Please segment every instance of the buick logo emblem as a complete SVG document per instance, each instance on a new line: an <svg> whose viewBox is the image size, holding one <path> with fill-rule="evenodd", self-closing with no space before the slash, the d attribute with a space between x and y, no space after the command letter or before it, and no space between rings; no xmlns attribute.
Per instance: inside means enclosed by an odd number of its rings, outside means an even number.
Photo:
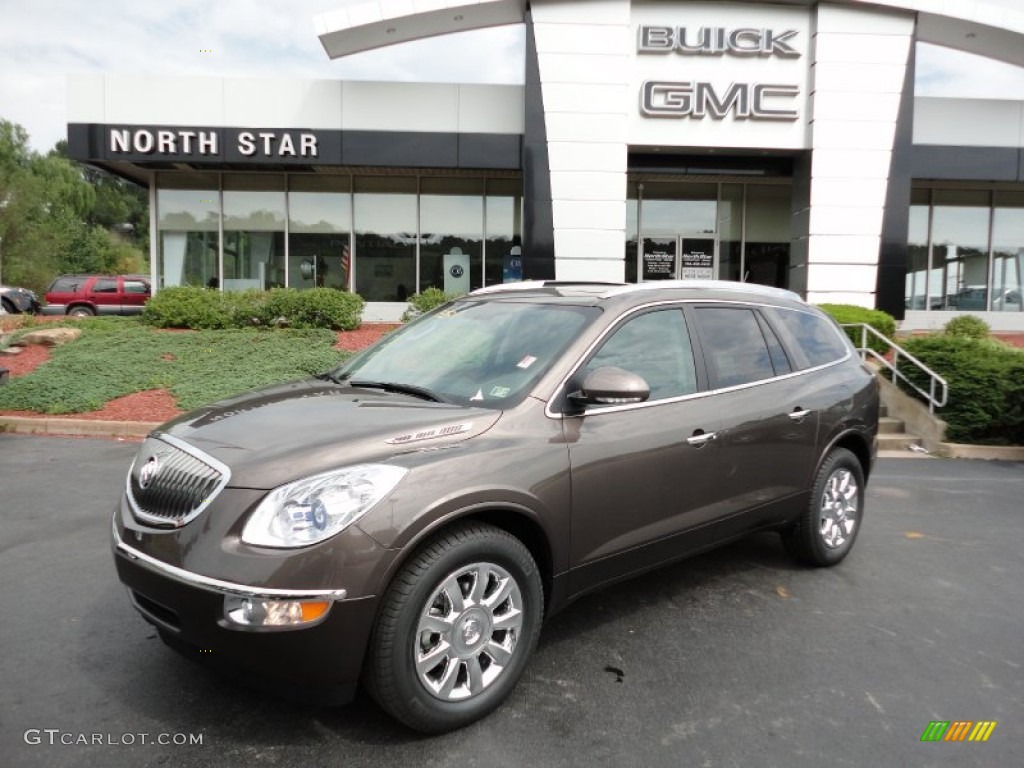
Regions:
<svg viewBox="0 0 1024 768"><path fill-rule="evenodd" d="M149 487L158 472L160 468L160 464L159 459L156 455L152 455L144 464L140 470L139 475L139 485L141 489L145 489Z"/></svg>
<svg viewBox="0 0 1024 768"><path fill-rule="evenodd" d="M464 268L460 265L456 264L450 268L450 272L451 276L455 278L459 278L463 276L464 272Z"/></svg>

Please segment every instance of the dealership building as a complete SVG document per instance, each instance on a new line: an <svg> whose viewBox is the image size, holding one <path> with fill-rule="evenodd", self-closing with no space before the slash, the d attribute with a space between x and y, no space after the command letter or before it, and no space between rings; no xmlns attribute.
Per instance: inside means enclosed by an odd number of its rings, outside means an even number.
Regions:
<svg viewBox="0 0 1024 768"><path fill-rule="evenodd" d="M910 328L939 327L959 311L983 316L996 330L1024 330L1024 92L990 100L915 96L915 45L922 41L1024 66L1024 10L996 0L851 0L738 3L679 0L479 0L472 2L381 0L342 7L315 19L320 40L329 58L447 33L523 22L527 31L524 85L80 75L69 79L68 134L71 155L150 188L152 269L155 286L202 285L226 290L280 286L351 288L367 299L366 319L396 319L409 295L434 286L455 293L522 278L630 282L670 279L742 280L790 288L813 302L851 303L885 309Z"/></svg>

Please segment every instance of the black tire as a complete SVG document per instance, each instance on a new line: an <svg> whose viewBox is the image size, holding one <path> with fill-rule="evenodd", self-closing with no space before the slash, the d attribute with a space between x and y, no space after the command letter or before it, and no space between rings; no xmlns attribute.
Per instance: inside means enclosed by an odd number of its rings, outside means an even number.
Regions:
<svg viewBox="0 0 1024 768"><path fill-rule="evenodd" d="M817 473L808 504L795 525L781 534L786 549L798 562L818 567L835 565L845 558L851 550L861 527L863 519L865 482L861 464L854 454L843 448L836 448L828 454Z"/></svg>
<svg viewBox="0 0 1024 768"><path fill-rule="evenodd" d="M7 313L12 315L18 313L15 307L11 301L5 298L0 300L0 304Z"/></svg>
<svg viewBox="0 0 1024 768"><path fill-rule="evenodd" d="M411 728L427 733L439 733L460 728L489 714L510 694L523 672L539 638L543 609L543 584L534 560L524 545L508 532L486 524L467 523L443 531L422 545L388 586L371 639L364 680L371 696L386 711ZM442 632L421 626L421 621L444 623L450 643L442 643ZM461 609L449 598L453 587L460 590ZM502 650L507 656L501 665L492 654ZM416 657L431 658L417 669ZM518 628L501 628L494 625L518 623ZM475 596L472 587L477 584L482 585Z"/></svg>
<svg viewBox="0 0 1024 768"><path fill-rule="evenodd" d="M90 317L95 315L95 312L89 307L80 305L70 308L67 312L68 316L83 317Z"/></svg>

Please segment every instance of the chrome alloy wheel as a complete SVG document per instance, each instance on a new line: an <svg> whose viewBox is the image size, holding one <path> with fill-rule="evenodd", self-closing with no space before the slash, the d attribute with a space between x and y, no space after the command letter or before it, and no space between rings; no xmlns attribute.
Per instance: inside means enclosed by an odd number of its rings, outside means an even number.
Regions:
<svg viewBox="0 0 1024 768"><path fill-rule="evenodd" d="M418 679L434 697L447 701L466 700L484 691L500 677L512 660L523 624L523 600L518 583L505 569L492 563L472 563L448 575L427 601L417 627L413 652Z"/></svg>
<svg viewBox="0 0 1024 768"><path fill-rule="evenodd" d="M820 514L820 532L824 545L831 549L839 548L850 538L857 524L857 515L859 508L859 490L856 479L850 471L844 468L839 468L830 475L825 485L825 489L822 495Z"/></svg>

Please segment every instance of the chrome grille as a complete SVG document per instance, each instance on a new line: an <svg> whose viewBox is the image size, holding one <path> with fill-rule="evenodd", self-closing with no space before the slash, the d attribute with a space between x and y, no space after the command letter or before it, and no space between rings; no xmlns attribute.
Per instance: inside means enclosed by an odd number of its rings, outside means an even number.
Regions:
<svg viewBox="0 0 1024 768"><path fill-rule="evenodd" d="M166 435L146 438L127 477L127 495L135 517L146 524L162 527L179 527L188 523L207 507L228 482L231 473L225 465L186 443Z"/></svg>

